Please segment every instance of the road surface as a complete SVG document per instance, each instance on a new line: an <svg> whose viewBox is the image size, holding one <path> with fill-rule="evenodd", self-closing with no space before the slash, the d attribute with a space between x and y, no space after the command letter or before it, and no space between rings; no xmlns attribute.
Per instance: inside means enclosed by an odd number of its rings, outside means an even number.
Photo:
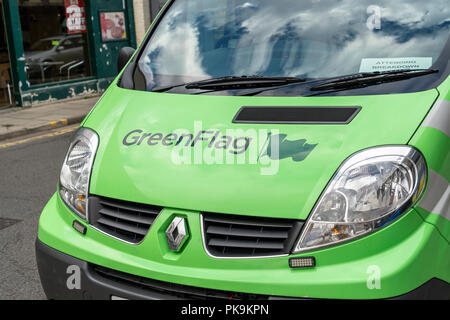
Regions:
<svg viewBox="0 0 450 320"><path fill-rule="evenodd" d="M19 139L14 141L0 142L0 299L46 299L40 283L35 260L34 245L37 234L37 226L40 212L56 189L60 168L71 137L76 127L70 127Z"/></svg>

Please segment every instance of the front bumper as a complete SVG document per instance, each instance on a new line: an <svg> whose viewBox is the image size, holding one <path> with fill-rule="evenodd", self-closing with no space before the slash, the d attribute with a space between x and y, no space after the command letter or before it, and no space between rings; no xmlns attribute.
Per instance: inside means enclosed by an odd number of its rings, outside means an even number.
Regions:
<svg viewBox="0 0 450 320"><path fill-rule="evenodd" d="M36 256L38 268L43 288L47 298L54 300L108 300L116 298L137 300L188 299L204 298L241 299L273 299L278 297L272 297L205 289L196 287L176 285L139 277L94 265L82 260L67 255L51 248L36 239Z"/></svg>
<svg viewBox="0 0 450 320"><path fill-rule="evenodd" d="M195 288L207 288L218 293L236 293L240 296L253 298L288 297L348 299L372 299L401 297L450 299L450 246L431 224L425 223L416 210L411 210L393 224L369 236L342 245L291 256L254 259L219 259L208 256L203 247L199 213L167 208L162 211L143 242L138 245L127 244L101 233L87 225L87 231L84 236L72 227L73 221L78 219L55 194L46 207L40 219L37 250L38 265L44 289L49 298L82 299L86 298L109 299L113 296L136 299L153 299L178 298L177 294L145 289L132 285L129 281L125 284L116 280L122 276L138 277L168 284L173 284ZM183 214L188 220L192 237L181 253L175 253L168 250L164 235L167 222L177 214ZM288 263L289 257L315 256L317 267L308 269L290 269ZM71 265L79 266L81 274L81 290L69 290L67 284L68 276L67 267ZM103 276L94 270L96 265L119 273L115 279ZM379 286L373 286L373 269L379 270Z"/></svg>
<svg viewBox="0 0 450 320"><path fill-rule="evenodd" d="M85 261L75 258L48 247L40 241L36 239L36 257L41 280L46 296L53 300L93 300L127 299L138 300L185 299L206 298L226 299L277 300L287 298L283 297L257 295L250 295L243 293L219 291L187 286L180 286L142 278L93 265ZM438 279L432 279L420 287L406 294L393 299L450 299L450 284ZM75 284L79 280L79 287ZM74 277L80 276L78 280Z"/></svg>

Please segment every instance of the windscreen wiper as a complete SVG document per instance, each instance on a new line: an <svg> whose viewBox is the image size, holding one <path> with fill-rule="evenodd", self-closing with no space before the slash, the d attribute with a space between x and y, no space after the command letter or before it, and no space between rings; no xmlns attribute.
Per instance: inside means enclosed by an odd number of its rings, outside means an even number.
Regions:
<svg viewBox="0 0 450 320"><path fill-rule="evenodd" d="M439 70L431 69L408 69L404 70L398 70L379 72L359 73L338 78L334 78L333 80L317 86L310 88L311 91L338 90L341 89L347 89L364 87L383 83L403 80L426 75L439 72Z"/></svg>
<svg viewBox="0 0 450 320"><path fill-rule="evenodd" d="M372 85L374 85L386 82L403 80L415 77L439 72L439 70L425 69L403 69L401 70L395 70L383 72L375 72L357 73L350 75L326 78L311 79L301 84L304 85L317 82L322 83L307 90L316 91L334 90L342 89L340 90L366 87ZM288 84L274 88L267 88L246 92L238 96L255 96L270 90L277 89L290 86Z"/></svg>
<svg viewBox="0 0 450 320"><path fill-rule="evenodd" d="M294 77L275 77L253 76L228 76L224 77L214 78L193 82L158 88L153 89L152 92L165 92L177 87L181 87L183 86L187 89L195 89L216 91L253 88L272 87L281 86L293 83L305 82L307 80Z"/></svg>

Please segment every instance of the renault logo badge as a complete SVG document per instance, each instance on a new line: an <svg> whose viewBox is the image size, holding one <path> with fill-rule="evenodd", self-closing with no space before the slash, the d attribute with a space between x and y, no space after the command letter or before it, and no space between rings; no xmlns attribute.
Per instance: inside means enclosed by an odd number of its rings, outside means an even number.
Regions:
<svg viewBox="0 0 450 320"><path fill-rule="evenodd" d="M186 218L175 217L165 232L167 241L169 247L171 251L179 252L189 236Z"/></svg>

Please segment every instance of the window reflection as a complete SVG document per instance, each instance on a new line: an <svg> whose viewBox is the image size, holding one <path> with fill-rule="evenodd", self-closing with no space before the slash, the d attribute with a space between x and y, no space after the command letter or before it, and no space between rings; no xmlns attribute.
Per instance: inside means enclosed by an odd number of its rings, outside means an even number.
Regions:
<svg viewBox="0 0 450 320"><path fill-rule="evenodd" d="M366 0L359 1L347 0L286 0L282 1L260 0L176 0L154 34L140 63L140 67L146 76L149 88L205 78L233 75L290 76L311 78L328 77L359 72L364 58L390 58L425 57L434 62L439 56L449 36L450 26L450 8L447 0L438 0L427 2L419 0L380 1ZM379 8L380 28L369 28L373 14L369 9L370 5Z"/></svg>
<svg viewBox="0 0 450 320"><path fill-rule="evenodd" d="M49 2L40 0L42 1L24 2L19 5L21 23L24 42L24 47L28 80L31 85L60 81L71 80L86 77L91 75L87 39L86 33L72 34L67 34L66 16L64 0L53 0Z"/></svg>

